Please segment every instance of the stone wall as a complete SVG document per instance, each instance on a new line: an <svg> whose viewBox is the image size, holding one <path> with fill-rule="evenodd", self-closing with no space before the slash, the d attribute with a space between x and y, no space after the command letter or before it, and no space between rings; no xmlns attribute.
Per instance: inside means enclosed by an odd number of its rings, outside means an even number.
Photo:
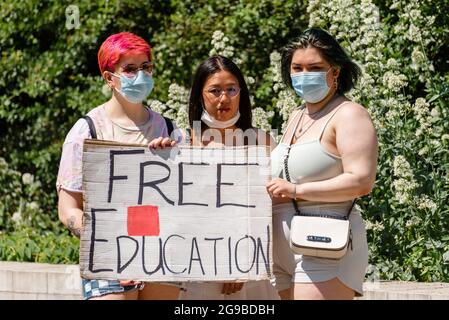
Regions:
<svg viewBox="0 0 449 320"><path fill-rule="evenodd" d="M79 269L77 265L59 265L34 263L4 262L0 262L0 299L18 300L23 299L37 300L58 299L81 299L81 285ZM382 281L378 282L368 282L364 284L364 297L358 299L375 300L401 300L434 299L449 300L449 283L423 283L391 281Z"/></svg>

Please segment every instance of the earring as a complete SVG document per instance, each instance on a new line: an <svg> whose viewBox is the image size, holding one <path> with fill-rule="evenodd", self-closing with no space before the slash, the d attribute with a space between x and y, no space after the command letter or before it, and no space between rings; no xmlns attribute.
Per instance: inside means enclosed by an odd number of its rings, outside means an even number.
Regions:
<svg viewBox="0 0 449 320"><path fill-rule="evenodd" d="M338 77L334 78L334 85L336 90L338 90Z"/></svg>

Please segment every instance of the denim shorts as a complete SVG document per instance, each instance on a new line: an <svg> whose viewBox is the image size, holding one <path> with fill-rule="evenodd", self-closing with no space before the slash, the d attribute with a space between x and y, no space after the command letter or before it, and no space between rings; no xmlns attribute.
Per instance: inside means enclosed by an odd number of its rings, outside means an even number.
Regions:
<svg viewBox="0 0 449 320"><path fill-rule="evenodd" d="M145 285L145 281L135 285L122 286L118 280L96 280L82 279L82 288L83 298L86 300L90 299L94 297L98 297L114 293L120 293L143 289ZM159 282L159 284L174 286L178 287L181 290L185 290L183 283L179 282Z"/></svg>
<svg viewBox="0 0 449 320"><path fill-rule="evenodd" d="M82 290L84 299L87 300L92 298L114 293L120 293L127 292L135 290L141 290L144 286L143 282L136 285L132 285L122 286L118 280L94 280L82 279Z"/></svg>

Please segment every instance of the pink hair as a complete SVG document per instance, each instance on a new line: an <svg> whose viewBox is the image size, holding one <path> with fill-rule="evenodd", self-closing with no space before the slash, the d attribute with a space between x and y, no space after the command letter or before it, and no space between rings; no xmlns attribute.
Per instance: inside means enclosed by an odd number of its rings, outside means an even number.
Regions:
<svg viewBox="0 0 449 320"><path fill-rule="evenodd" d="M144 39L130 32L121 32L110 36L103 42L98 52L98 64L102 75L104 71L114 71L116 65L122 56L129 53L138 54L145 53L151 61L151 47Z"/></svg>

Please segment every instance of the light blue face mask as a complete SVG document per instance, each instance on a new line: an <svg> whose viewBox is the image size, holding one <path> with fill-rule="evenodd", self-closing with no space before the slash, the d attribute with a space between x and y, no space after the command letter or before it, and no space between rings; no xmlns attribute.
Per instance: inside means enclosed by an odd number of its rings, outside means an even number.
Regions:
<svg viewBox="0 0 449 320"><path fill-rule="evenodd" d="M329 92L330 88L327 83L327 74L331 68L325 72L302 72L291 74L292 85L296 93L307 102L312 103L316 103L322 101L326 97Z"/></svg>
<svg viewBox="0 0 449 320"><path fill-rule="evenodd" d="M120 90L115 89L128 101L132 103L142 103L142 101L146 99L151 92L154 86L154 81L152 76L145 72L140 69L135 77L129 78L123 75L119 75L112 73L114 76L119 77L121 82L121 86Z"/></svg>

